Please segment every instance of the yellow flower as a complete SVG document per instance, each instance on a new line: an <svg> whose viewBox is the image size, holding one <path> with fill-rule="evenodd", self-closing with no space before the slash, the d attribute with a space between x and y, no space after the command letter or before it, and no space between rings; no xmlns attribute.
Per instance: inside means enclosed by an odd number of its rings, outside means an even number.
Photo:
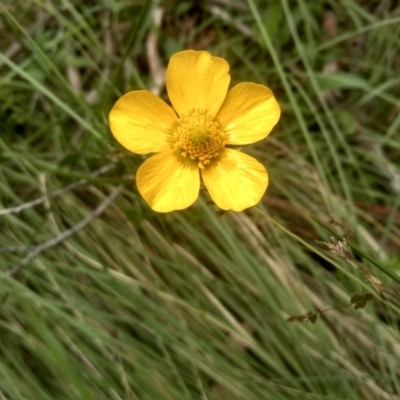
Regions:
<svg viewBox="0 0 400 400"><path fill-rule="evenodd" d="M200 175L213 201L223 210L241 211L258 203L265 192L268 184L267 170L256 159L227 146L249 144L264 139L279 120L280 108L270 89L262 85L248 82L238 84L228 91L230 81L229 66L224 59L211 56L208 52L188 50L177 53L171 57L166 74L166 87L173 108L151 92L142 90L128 92L117 101L110 113L109 119L111 131L117 140L127 149L137 154L157 153L146 160L138 169L136 179L138 190L152 209L158 212L167 212L187 208L195 202L199 194L200 184Z"/></svg>

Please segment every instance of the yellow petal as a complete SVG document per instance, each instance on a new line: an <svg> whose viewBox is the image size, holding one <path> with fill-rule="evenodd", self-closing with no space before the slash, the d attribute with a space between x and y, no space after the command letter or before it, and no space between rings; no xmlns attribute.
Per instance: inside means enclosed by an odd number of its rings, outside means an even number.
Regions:
<svg viewBox="0 0 400 400"><path fill-rule="evenodd" d="M170 58L169 64L166 73L166 84L169 98L178 115L188 114L192 109L201 110L207 110L213 118L217 113L223 102L227 93L228 87L230 82L229 67L228 63L224 59L217 57L212 57L207 51L198 51L188 50L177 53Z"/></svg>
<svg viewBox="0 0 400 400"><path fill-rule="evenodd" d="M212 199L220 209L226 210L241 211L258 203L264 194L268 185L268 177L267 172L263 165L252 157L233 149L225 148L221 159L216 163L201 170L203 181L209 192Z"/></svg>
<svg viewBox="0 0 400 400"><path fill-rule="evenodd" d="M239 145L253 143L266 137L279 120L281 111L279 105L270 89L265 86L258 84L245 82L234 86L228 93L226 99L217 115L217 119L224 125L229 135L228 144Z"/></svg>
<svg viewBox="0 0 400 400"><path fill-rule="evenodd" d="M136 181L139 192L153 210L159 212L168 212L187 208L195 202L199 194L200 182L199 172L197 166L192 163L182 161L175 157L172 150L169 150L150 157L139 167L136 177Z"/></svg>
<svg viewBox="0 0 400 400"><path fill-rule="evenodd" d="M166 150L170 148L167 134L177 117L172 108L169 106L160 98L148 91L141 90L139 91L132 91L126 94L119 99L111 110L109 117L110 128L115 138L126 148L134 153L143 154L151 152L158 152Z"/></svg>

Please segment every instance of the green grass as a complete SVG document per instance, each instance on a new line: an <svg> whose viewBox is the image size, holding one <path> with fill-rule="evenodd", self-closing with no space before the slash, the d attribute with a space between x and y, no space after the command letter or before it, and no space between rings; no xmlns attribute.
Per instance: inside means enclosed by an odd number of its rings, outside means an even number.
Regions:
<svg viewBox="0 0 400 400"><path fill-rule="evenodd" d="M400 396L399 298L400 258L399 82L400 8L395 1L341 1L267 0L193 2L107 1L2 1L0 8L0 399L97 399L200 400L233 399L306 400L395 399ZM282 119L267 139L244 149L267 166L271 185L257 209L219 215L204 192L193 207L166 215L153 213L139 196L134 181L135 172L145 157L128 153L117 144L108 129L108 113L118 97L129 90L156 87L147 45L151 33L161 64L165 67L171 54L186 48L204 49L229 61L233 84L247 80L270 86L282 107ZM375 295L362 310L346 307L323 312L314 324L290 322L286 318L350 304L351 297L362 290ZM347 240L356 260L344 260L315 243L315 239L329 243L333 231L340 240L347 229L352 232ZM163 11L160 27L153 20L160 6ZM7 272L17 267L21 271L10 276ZM329 221L333 216L343 227ZM157 88L166 99L163 85Z"/></svg>

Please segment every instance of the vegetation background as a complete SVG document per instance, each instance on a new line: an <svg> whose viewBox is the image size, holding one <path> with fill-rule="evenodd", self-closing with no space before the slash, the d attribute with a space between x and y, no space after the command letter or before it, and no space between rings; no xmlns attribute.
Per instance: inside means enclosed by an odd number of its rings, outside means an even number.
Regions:
<svg viewBox="0 0 400 400"><path fill-rule="evenodd" d="M95 399L187 400L238 399L399 399L400 393L399 280L400 212L400 112L400 6L397 0L218 0L203 1L73 0L0 0L0 399L56 400ZM117 98L126 91L146 88L166 98L163 74L170 55L185 48L204 49L229 61L233 83L251 81L270 86L282 107L282 118L268 139L247 148L268 168L271 185L257 209L221 215L205 194L189 209L164 215L152 212L137 193L133 175L145 157L128 153L111 136L106 117Z"/></svg>

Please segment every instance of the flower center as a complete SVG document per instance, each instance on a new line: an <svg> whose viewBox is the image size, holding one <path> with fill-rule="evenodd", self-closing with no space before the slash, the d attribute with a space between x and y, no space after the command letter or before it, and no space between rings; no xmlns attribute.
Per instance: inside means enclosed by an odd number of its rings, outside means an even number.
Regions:
<svg viewBox="0 0 400 400"><path fill-rule="evenodd" d="M227 139L227 135L218 121L214 120L205 112L199 112L193 111L187 116L182 116L175 124L172 131L172 144L178 155L184 158L188 157L192 160L197 163L198 167L203 169L215 159L219 156L221 151L225 146Z"/></svg>

